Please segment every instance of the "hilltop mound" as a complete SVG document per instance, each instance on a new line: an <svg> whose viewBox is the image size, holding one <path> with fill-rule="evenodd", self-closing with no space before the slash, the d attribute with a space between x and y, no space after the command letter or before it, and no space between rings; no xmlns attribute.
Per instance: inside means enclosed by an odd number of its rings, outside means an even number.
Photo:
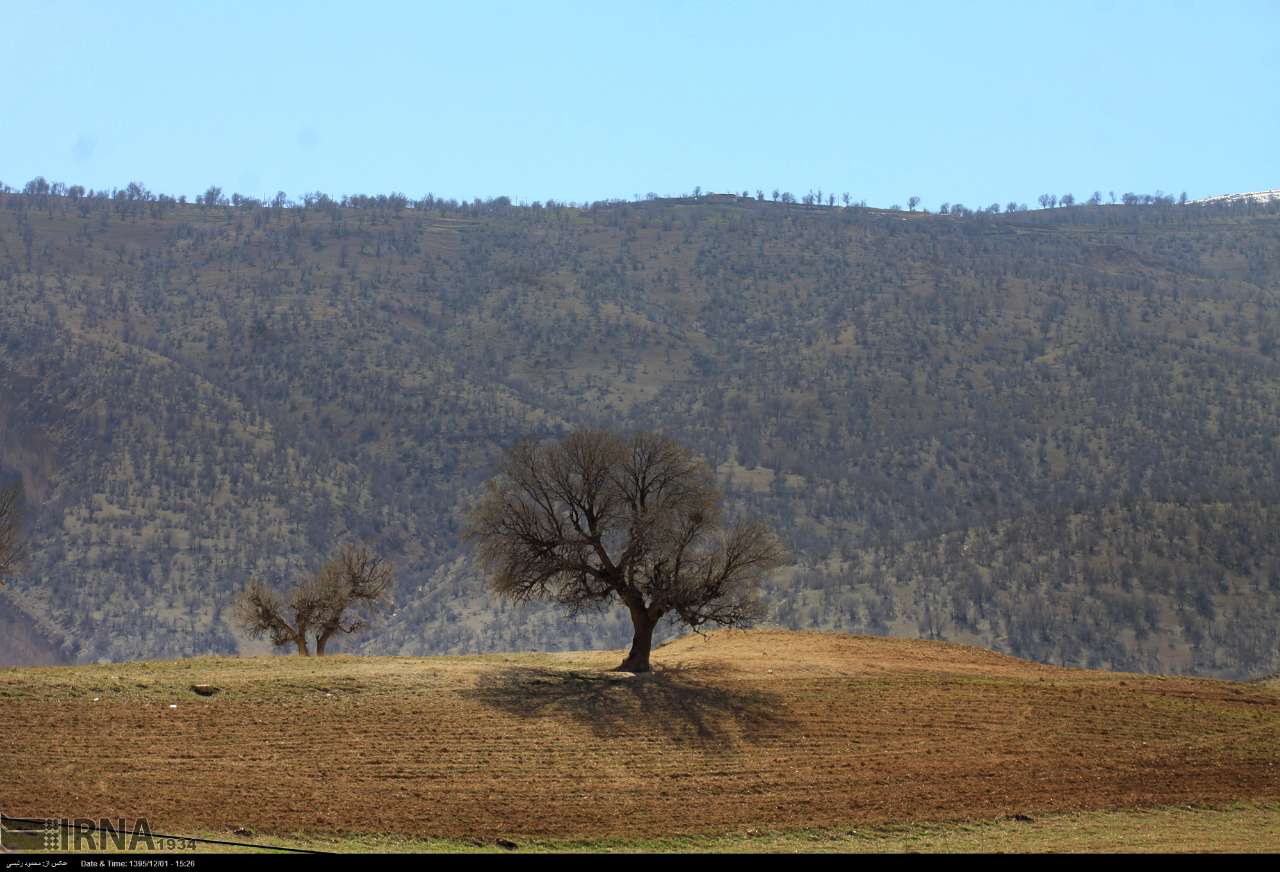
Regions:
<svg viewBox="0 0 1280 872"><path fill-rule="evenodd" d="M760 630L716 630L703 635L689 634L662 646L659 650L664 665L731 667L745 675L809 676L925 672L942 674L1039 675L1060 670L983 648L950 643L851 635L821 631Z"/></svg>
<svg viewBox="0 0 1280 872"><path fill-rule="evenodd" d="M1048 668L960 645L758 630L680 639L655 651L655 673L635 676L608 672L619 652L416 658L229 658L0 671L0 731L9 738L0 749L0 805L11 815L77 814L147 816L154 830L220 832L241 825L260 833L379 833L444 837L545 836L587 838L853 825L865 822L960 820L1039 812L1280 799L1280 697L1263 687L1233 683ZM213 697L193 693L196 683L220 687Z"/></svg>

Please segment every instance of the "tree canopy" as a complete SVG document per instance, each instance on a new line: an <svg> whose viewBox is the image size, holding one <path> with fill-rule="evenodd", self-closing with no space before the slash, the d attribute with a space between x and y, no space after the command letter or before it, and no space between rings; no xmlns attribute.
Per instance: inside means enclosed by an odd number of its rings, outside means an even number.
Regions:
<svg viewBox="0 0 1280 872"><path fill-rule="evenodd" d="M477 545L480 559L490 572L493 590L517 601L549 598L577 612L617 597L630 613L634 632L631 650L619 669L638 672L648 671L654 627L668 614L694 628L710 622L730 626L748 624L765 614L758 587L762 576L781 562L784 551L775 536L760 522L745 520L724 524L721 493L707 464L687 448L662 434L639 432L626 435L597 429L577 431L555 443L521 442L508 451L501 470L472 514L468 535Z"/></svg>

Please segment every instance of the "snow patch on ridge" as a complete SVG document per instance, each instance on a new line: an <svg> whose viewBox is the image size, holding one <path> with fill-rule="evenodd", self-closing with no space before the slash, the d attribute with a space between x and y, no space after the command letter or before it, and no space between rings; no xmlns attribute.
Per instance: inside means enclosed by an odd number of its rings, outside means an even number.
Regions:
<svg viewBox="0 0 1280 872"><path fill-rule="evenodd" d="M1280 200L1280 189L1271 189L1263 191L1234 193L1219 195L1197 199L1191 202L1195 204L1223 203L1232 202L1247 202L1251 201L1263 203Z"/></svg>

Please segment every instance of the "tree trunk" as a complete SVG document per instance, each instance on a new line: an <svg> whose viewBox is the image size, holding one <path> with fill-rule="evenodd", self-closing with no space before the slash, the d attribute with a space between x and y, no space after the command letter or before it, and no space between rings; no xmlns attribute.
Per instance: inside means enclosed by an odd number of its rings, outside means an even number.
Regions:
<svg viewBox="0 0 1280 872"><path fill-rule="evenodd" d="M305 634L301 634L293 638L297 647L297 654L301 656L308 656L310 655Z"/></svg>
<svg viewBox="0 0 1280 872"><path fill-rule="evenodd" d="M324 656L326 644L331 635L331 631L325 631L318 635L316 641L316 656Z"/></svg>
<svg viewBox="0 0 1280 872"><path fill-rule="evenodd" d="M647 610L632 608L631 613L634 629L632 646L626 658L618 668L618 671L637 673L642 673L650 671L650 656L652 645L652 636L657 623L656 619L650 617Z"/></svg>

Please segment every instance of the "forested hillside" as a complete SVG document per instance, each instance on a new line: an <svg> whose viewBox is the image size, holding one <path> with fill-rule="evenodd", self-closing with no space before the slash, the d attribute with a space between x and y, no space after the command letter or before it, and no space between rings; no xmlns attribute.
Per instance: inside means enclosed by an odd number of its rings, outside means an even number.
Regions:
<svg viewBox="0 0 1280 872"><path fill-rule="evenodd" d="M1074 206L1026 212L937 215L720 197L574 206L309 196L305 204L180 203L133 186L112 196L38 186L0 196L0 472L22 474L33 518L30 566L0 601L69 660L166 657L237 649L229 604L251 574L282 583L317 565L339 541L363 537L394 557L399 582L394 609L359 644L371 654L619 646L628 636L622 613L569 621L554 611L492 602L458 538L463 515L505 445L584 424L664 430L702 451L721 472L732 510L765 516L788 542L794 562L771 591L779 624L970 641L1053 663L1241 677L1280 669L1280 204Z"/></svg>

